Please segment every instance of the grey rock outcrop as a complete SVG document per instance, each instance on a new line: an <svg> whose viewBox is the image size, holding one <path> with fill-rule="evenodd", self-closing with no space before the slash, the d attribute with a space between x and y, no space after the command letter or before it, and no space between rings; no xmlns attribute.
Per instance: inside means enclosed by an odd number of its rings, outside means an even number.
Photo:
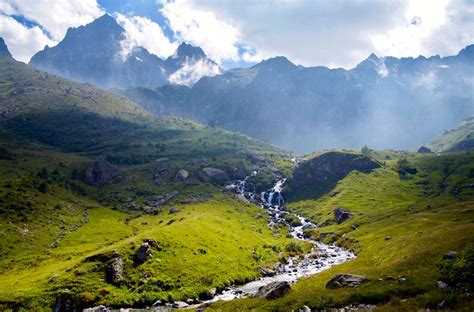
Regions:
<svg viewBox="0 0 474 312"><path fill-rule="evenodd" d="M107 266L106 273L107 280L108 282L113 284L117 284L123 279L124 273L124 262L122 257L120 256L119 256L111 260Z"/></svg>
<svg viewBox="0 0 474 312"><path fill-rule="evenodd" d="M256 294L257 297L259 297L267 299L274 299L282 297L290 290L290 285L288 282L284 281L285 282L273 282L259 288Z"/></svg>
<svg viewBox="0 0 474 312"><path fill-rule="evenodd" d="M334 221L338 224L339 224L345 221L351 217L352 213L343 209L338 207L334 209Z"/></svg>
<svg viewBox="0 0 474 312"><path fill-rule="evenodd" d="M147 241L140 246L135 255L135 263L137 264L141 264L145 262L151 258L152 256L151 250L151 246Z"/></svg>
<svg viewBox="0 0 474 312"><path fill-rule="evenodd" d="M260 267L257 268L259 272L260 272L262 276L274 276L275 274L276 273L272 270L268 268L260 266Z"/></svg>
<svg viewBox="0 0 474 312"><path fill-rule="evenodd" d="M96 160L86 169L85 176L85 180L88 184L93 186L98 187L102 186L111 182L118 177L120 173L120 169L114 165L110 164L108 161L102 160Z"/></svg>
<svg viewBox="0 0 474 312"><path fill-rule="evenodd" d="M327 283L326 288L332 289L350 287L357 287L361 284L368 281L367 277L357 275L349 274L337 274Z"/></svg>
<svg viewBox="0 0 474 312"><path fill-rule="evenodd" d="M187 180L188 176L189 178L189 173L188 171L184 169L180 169L176 175L175 179L178 181L183 181Z"/></svg>
<svg viewBox="0 0 474 312"><path fill-rule="evenodd" d="M200 179L204 182L211 182L215 183L222 184L229 180L229 179L226 172L222 170L216 168L210 167L206 167L199 171L198 175Z"/></svg>

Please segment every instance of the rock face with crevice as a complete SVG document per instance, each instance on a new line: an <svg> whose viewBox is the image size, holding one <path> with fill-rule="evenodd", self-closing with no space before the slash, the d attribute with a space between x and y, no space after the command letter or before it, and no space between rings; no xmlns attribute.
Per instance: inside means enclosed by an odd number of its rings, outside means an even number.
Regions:
<svg viewBox="0 0 474 312"><path fill-rule="evenodd" d="M351 172L355 170L364 173L368 173L380 167L379 163L366 156L352 153L336 152L329 152L319 156L305 161L299 164L294 171L292 178L288 180L286 193L286 197L290 200L297 200L318 197L328 192L335 187L338 182L344 178Z"/></svg>

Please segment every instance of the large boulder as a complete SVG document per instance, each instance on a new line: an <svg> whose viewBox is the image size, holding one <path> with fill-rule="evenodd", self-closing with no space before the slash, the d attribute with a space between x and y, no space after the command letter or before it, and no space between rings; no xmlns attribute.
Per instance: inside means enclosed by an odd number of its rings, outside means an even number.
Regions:
<svg viewBox="0 0 474 312"><path fill-rule="evenodd" d="M111 260L107 266L106 273L106 277L108 282L114 284L118 284L123 279L124 271L124 262L122 257L120 256L119 256Z"/></svg>
<svg viewBox="0 0 474 312"><path fill-rule="evenodd" d="M271 269L261 266L258 266L260 267L257 267L258 271L260 272L262 276L273 276L277 273Z"/></svg>
<svg viewBox="0 0 474 312"><path fill-rule="evenodd" d="M282 297L290 290L290 285L288 282L284 281L282 282L273 282L259 288L256 294L257 298L258 297L269 299L274 299Z"/></svg>
<svg viewBox="0 0 474 312"><path fill-rule="evenodd" d="M189 173L188 171L184 169L180 169L176 175L175 178L178 181L183 181L187 180L188 176L189 178Z"/></svg>
<svg viewBox="0 0 474 312"><path fill-rule="evenodd" d="M109 183L119 176L121 170L117 167L104 160L96 160L86 169L85 176L85 181L90 185L97 187L99 187Z"/></svg>
<svg viewBox="0 0 474 312"><path fill-rule="evenodd" d="M368 281L369 280L365 277L357 275L349 274L337 274L326 284L326 288L332 289L350 287L357 287L361 284Z"/></svg>
<svg viewBox="0 0 474 312"><path fill-rule="evenodd" d="M336 186L338 182L343 179L351 172L355 170L364 173L368 173L381 166L369 157L363 155L351 153L337 152L329 152L300 163L298 165L294 171L292 178L288 180L286 196L289 200L298 200L317 197L328 192Z"/></svg>
<svg viewBox="0 0 474 312"><path fill-rule="evenodd" d="M200 179L204 182L210 182L215 183L222 184L229 180L229 179L226 172L222 170L216 168L210 167L206 167L199 171L198 175Z"/></svg>
<svg viewBox="0 0 474 312"><path fill-rule="evenodd" d="M135 255L135 263L137 264L141 264L145 262L151 258L152 256L151 250L151 246L149 242L145 242L140 246Z"/></svg>
<svg viewBox="0 0 474 312"><path fill-rule="evenodd" d="M334 209L334 219L337 224L339 224L349 219L352 214L351 212L344 210L341 208L338 208Z"/></svg>

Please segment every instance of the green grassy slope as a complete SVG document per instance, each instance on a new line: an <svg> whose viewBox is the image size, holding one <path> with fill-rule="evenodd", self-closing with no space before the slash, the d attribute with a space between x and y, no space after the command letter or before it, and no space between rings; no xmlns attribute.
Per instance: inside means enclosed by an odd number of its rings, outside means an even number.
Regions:
<svg viewBox="0 0 474 312"><path fill-rule="evenodd" d="M227 310L269 310L288 311L306 305L312 308L337 307L360 303L379 304L379 310L411 311L423 308L435 308L444 300L444 309L472 310L474 303L469 294L459 289L444 291L437 289L437 283L441 273L437 266L442 260L444 253L451 251L461 252L469 242L474 242L474 190L472 186L474 175L474 153L432 156L408 155L408 161L418 170L417 174L401 177L397 171L396 159L386 161L384 166L369 174L353 172L344 179L329 193L317 199L289 203L289 209L307 216L319 223L333 218L333 210L338 207L351 211L354 216L339 225L331 221L317 229L306 231L307 235L326 242L334 242L355 250L358 258L307 279L299 281L285 298L272 301L257 299L248 299L216 304L212 308ZM336 273L348 273L364 275L371 279L368 283L354 289L326 289L325 285ZM378 154L384 158L386 153Z"/></svg>
<svg viewBox="0 0 474 312"><path fill-rule="evenodd" d="M34 70L19 62L0 58L0 309L12 308L49 309L58 298L72 306L85 307L102 303L111 306L149 305L158 299L175 300L198 297L212 288L218 288L255 278L258 273L257 266L278 261L279 252L288 240L283 232L269 230L264 219L256 217L261 209L238 200L220 187L201 182L197 177L197 171L206 166L214 166L226 170L231 176L234 169L271 166L286 154L282 150L253 139L179 118L169 117L155 118L127 100L84 84L75 83ZM119 167L121 174L117 181L99 188L87 185L84 180L84 171L94 159L105 159ZM124 257L124 282L116 286L105 281L105 264L97 261L86 261L86 257L109 252L114 250ZM133 264L134 254L145 239L157 240L152 259L139 266ZM175 199L148 214L142 208L157 196L164 196L177 191ZM191 175L186 182L174 181L179 168L187 169ZM160 164L154 160L165 157L169 159L169 167L164 175L159 173ZM256 164L251 155L258 155L265 160ZM177 208L180 212L170 215L170 208Z"/></svg>
<svg viewBox="0 0 474 312"><path fill-rule="evenodd" d="M471 116L463 121L459 126L449 131L446 131L444 134L433 139L428 142L427 145L432 151L439 152L457 151L470 150L474 149L474 116Z"/></svg>

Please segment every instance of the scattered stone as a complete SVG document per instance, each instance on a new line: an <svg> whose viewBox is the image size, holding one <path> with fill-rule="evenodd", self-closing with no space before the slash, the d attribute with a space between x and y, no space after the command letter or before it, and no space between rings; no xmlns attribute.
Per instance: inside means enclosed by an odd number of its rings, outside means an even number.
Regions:
<svg viewBox="0 0 474 312"><path fill-rule="evenodd" d="M116 284L121 283L119 282L123 279L124 271L124 262L122 257L120 256L119 256L111 260L107 267L106 272L106 278L109 283Z"/></svg>
<svg viewBox="0 0 474 312"><path fill-rule="evenodd" d="M158 300L154 302L152 306L155 307L163 305L161 304L163 303L159 300Z"/></svg>
<svg viewBox="0 0 474 312"><path fill-rule="evenodd" d="M338 224L339 224L349 219L352 214L351 212L344 210L343 209L338 207L334 209L334 221Z"/></svg>
<svg viewBox="0 0 474 312"><path fill-rule="evenodd" d="M258 267L257 268L259 272L260 272L262 276L266 277L269 276L273 276L275 275L275 271L274 271L270 269L265 267L260 266Z"/></svg>
<svg viewBox="0 0 474 312"><path fill-rule="evenodd" d="M432 153L431 149L429 149L429 148L425 146L421 146L418 150L418 153Z"/></svg>
<svg viewBox="0 0 474 312"><path fill-rule="evenodd" d="M48 283L50 283L59 278L59 274L56 274L52 275L50 279L49 278Z"/></svg>
<svg viewBox="0 0 474 312"><path fill-rule="evenodd" d="M177 301L172 304L173 309L174 308L177 309L181 309L189 307L189 305L185 302L181 301Z"/></svg>
<svg viewBox="0 0 474 312"><path fill-rule="evenodd" d="M180 210L175 207L173 207L169 210L169 214L175 214L180 212Z"/></svg>
<svg viewBox="0 0 474 312"><path fill-rule="evenodd" d="M327 283L326 288L333 289L337 288L352 287L357 287L361 284L368 281L369 280L365 277L357 275L349 274L337 274Z"/></svg>
<svg viewBox="0 0 474 312"><path fill-rule="evenodd" d="M285 295L290 289L290 285L288 282L284 281L285 282L273 282L259 288L256 294L257 297L259 297L267 299L274 299L279 298Z"/></svg>
<svg viewBox="0 0 474 312"><path fill-rule="evenodd" d="M298 312L311 312L311 309L307 306L306 305L297 309Z"/></svg>
<svg viewBox="0 0 474 312"><path fill-rule="evenodd" d="M392 239L392 237L390 236L386 236L385 239L387 241Z"/></svg>
<svg viewBox="0 0 474 312"><path fill-rule="evenodd" d="M176 175L175 179L178 181L183 181L187 180L188 176L189 178L189 173L188 171L184 169L180 169Z"/></svg>
<svg viewBox="0 0 474 312"><path fill-rule="evenodd" d="M170 220L165 224L170 225L176 221L176 219L172 219Z"/></svg>
<svg viewBox="0 0 474 312"><path fill-rule="evenodd" d="M449 251L451 252L448 252L443 255L443 259L446 260L453 260L457 258L458 256L458 252L454 251Z"/></svg>
<svg viewBox="0 0 474 312"><path fill-rule="evenodd" d="M437 281L437 285L439 289L444 290L448 289L448 284L442 281Z"/></svg>
<svg viewBox="0 0 474 312"><path fill-rule="evenodd" d="M404 277L399 277L398 280L399 283L403 283L406 282L406 278Z"/></svg>
<svg viewBox="0 0 474 312"><path fill-rule="evenodd" d="M96 160L86 169L85 176L85 180L88 184L93 186L98 187L102 186L111 182L120 174L120 169L117 167L104 160Z"/></svg>
<svg viewBox="0 0 474 312"><path fill-rule="evenodd" d="M220 184L222 184L229 180L227 174L223 171L219 169L211 167L206 167L199 171L198 175L200 179L204 182L214 182Z"/></svg>
<svg viewBox="0 0 474 312"><path fill-rule="evenodd" d="M141 264L145 262L151 258L152 257L151 248L150 244L147 241L140 246L135 255L135 263L137 264Z"/></svg>
<svg viewBox="0 0 474 312"><path fill-rule="evenodd" d="M107 312L111 310L106 307L106 306L100 305L95 307L84 309L83 312Z"/></svg>

